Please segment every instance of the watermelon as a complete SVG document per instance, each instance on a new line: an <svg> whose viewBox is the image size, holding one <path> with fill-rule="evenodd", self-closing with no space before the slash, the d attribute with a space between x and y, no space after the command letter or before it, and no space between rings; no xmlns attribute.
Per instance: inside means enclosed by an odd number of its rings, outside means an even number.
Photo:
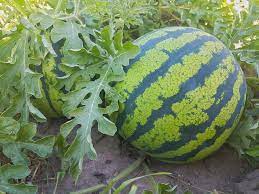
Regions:
<svg viewBox="0 0 259 194"><path fill-rule="evenodd" d="M39 73L43 74L43 77L41 77L41 85L43 97L39 99L35 99L34 98L33 103L46 117L51 118L56 118L62 116L62 107L63 103L61 99L64 93L63 91L56 88L57 80L57 76L61 76L62 72L58 69L58 66L56 62L53 58L50 58L50 59L40 66L36 66L36 71Z"/></svg>
<svg viewBox="0 0 259 194"><path fill-rule="evenodd" d="M240 118L245 103L246 95L246 84L242 70L231 53L222 42L213 36L198 29L187 27L168 27L151 32L136 40L135 43L140 46L141 51L134 59L130 61L130 65L125 68L126 73L124 81L117 84L116 88L121 95L125 98L125 102L122 107L117 120L117 125L120 135L129 143L153 157L166 162L181 163L194 161L202 159L218 149L224 143L236 126Z"/></svg>

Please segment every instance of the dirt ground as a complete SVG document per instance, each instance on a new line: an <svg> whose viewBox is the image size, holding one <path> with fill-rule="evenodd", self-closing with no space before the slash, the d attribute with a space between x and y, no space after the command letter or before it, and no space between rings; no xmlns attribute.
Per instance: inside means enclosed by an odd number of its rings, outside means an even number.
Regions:
<svg viewBox="0 0 259 194"><path fill-rule="evenodd" d="M243 193L252 194L259 193L259 190L254 191L254 185L252 189L248 188L251 181L247 181L249 178L255 180L255 176L259 182L259 172L254 175L245 175L251 171L252 171L248 164L244 161L240 160L237 154L232 149L225 145L218 151L204 160L189 164L182 165L168 164L151 159L148 165L151 170L155 172L158 171L171 172L173 176L171 177L159 177L155 179L159 182L170 183L173 185L177 185L179 193L189 190L196 194L207 193L210 191L216 190L220 193ZM83 171L76 185L74 183L70 176L66 176L62 182L58 185L56 194L64 194L81 189L87 188L102 183L106 183L119 172L129 166L137 158L136 154L133 154L132 149L121 145L121 140L117 137L103 137L98 134L94 133L94 137L95 147L98 154L98 159L95 161L85 160L84 164ZM47 170L38 170L37 174L40 174L40 178L35 179L40 186L39 193L53 193L55 182L55 173L59 167L59 161L53 158L48 161ZM150 188L149 182L138 182L137 184L140 190ZM49 124L53 130L58 128L59 122L53 121ZM140 175L141 171L137 171L138 175Z"/></svg>

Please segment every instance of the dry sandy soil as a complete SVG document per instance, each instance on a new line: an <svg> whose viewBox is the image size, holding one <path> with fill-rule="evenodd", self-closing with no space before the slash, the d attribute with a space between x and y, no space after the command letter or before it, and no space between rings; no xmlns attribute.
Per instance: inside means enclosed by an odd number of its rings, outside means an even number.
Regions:
<svg viewBox="0 0 259 194"><path fill-rule="evenodd" d="M198 194L216 190L220 193L232 193L259 194L259 172L252 170L246 162L239 159L238 155L233 150L227 146L223 146L220 150L204 160L189 164L184 165L166 164L149 158L148 166L153 171L164 171L173 173L173 177L159 177L155 179L159 182L170 183L173 185L178 185L178 190L180 194L188 190ZM87 188L102 183L106 183L119 172L129 166L137 157L132 150L133 149L127 146L121 145L121 140L117 137L102 137L98 134L94 134L95 146L99 158L95 161L85 160L84 164L83 171L76 185L74 183L70 176L66 176L60 184L58 185L56 194L64 194L81 189ZM40 185L39 193L53 193L55 182L55 173L59 167L59 161L53 157L52 159L48 160L46 167L38 170L34 180ZM147 182L138 182L137 184L141 190L151 187ZM61 122L53 121L48 124L53 130L58 129L58 124ZM136 172L139 176L143 171L140 170Z"/></svg>

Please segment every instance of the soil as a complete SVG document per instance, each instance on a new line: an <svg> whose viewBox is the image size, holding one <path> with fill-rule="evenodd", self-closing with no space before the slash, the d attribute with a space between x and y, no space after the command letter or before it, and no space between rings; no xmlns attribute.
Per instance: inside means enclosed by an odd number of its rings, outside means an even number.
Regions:
<svg viewBox="0 0 259 194"><path fill-rule="evenodd" d="M240 160L237 154L229 147L224 145L220 150L203 160L189 164L180 165L163 163L150 158L148 158L147 162L149 169L153 172L172 172L172 177L157 177L155 178L157 182L169 183L172 185L177 185L178 193L182 193L185 191L191 191L195 194L203 194L214 190L220 193L245 193L250 194L259 193L258 187L259 179L259 170L252 172L256 174L248 174L251 170L247 162ZM135 152L130 146L122 145L119 137L113 137L101 136L100 134L93 132L94 145L98 155L98 159L95 161L85 159L82 173L78 180L76 185L68 175L58 184L56 193L61 194L65 194L74 191L91 187L101 183L106 183L112 178L135 161L138 157ZM60 166L59 167L60 162L56 158L52 158L47 161L46 167L38 169L34 179L39 186L39 193L53 193L56 181L55 175ZM151 187L148 181L136 182L140 191L144 189L150 189ZM49 125L54 131L58 128L60 121L52 121ZM134 176L143 174L143 168L135 172Z"/></svg>

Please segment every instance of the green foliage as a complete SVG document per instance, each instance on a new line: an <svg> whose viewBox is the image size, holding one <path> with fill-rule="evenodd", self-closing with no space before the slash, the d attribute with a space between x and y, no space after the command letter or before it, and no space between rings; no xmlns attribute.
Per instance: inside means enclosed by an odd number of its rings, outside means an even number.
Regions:
<svg viewBox="0 0 259 194"><path fill-rule="evenodd" d="M212 1L194 0L189 1L181 0L160 0L160 8L162 16L161 25L167 25L171 24L186 25L199 28L216 36L228 46L239 60L253 65L257 68L258 64L259 44L258 34L259 30L259 1L257 0L246 1L242 4L229 3L219 0Z"/></svg>
<svg viewBox="0 0 259 194"><path fill-rule="evenodd" d="M98 125L98 131L104 134L113 136L116 132L116 127L114 123L108 119L105 115L109 115L118 110L118 102L123 100L112 87L112 84L122 80L124 72L123 70L123 66L127 65L130 58L134 57L138 51L138 47L129 42L122 44L122 32L114 33L112 26L106 26L97 36L97 41L90 44L88 48L83 48L77 51L68 52L73 56L77 56L78 62L75 57L71 64L67 63L65 64L67 71L69 68L70 76L64 77L60 83L61 88L65 87L66 91L71 91L63 97L64 103L63 113L66 117L73 118L61 126L61 134L65 139L77 125L81 125L77 130L77 134L72 143L69 147L65 149L64 157L65 161L71 166L73 176L77 178L82 167L82 163L85 153L91 159L96 159L96 153L92 145L91 132L92 127L96 121ZM80 64L82 58L87 58L85 64ZM103 104L103 101L107 103L103 106L99 106ZM80 77L80 83L78 79L75 77ZM97 74L99 78L94 78ZM103 92L105 94L103 98L102 97ZM79 64L78 67L74 64Z"/></svg>
<svg viewBox="0 0 259 194"><path fill-rule="evenodd" d="M32 139L36 133L36 124L32 123L23 123L21 124L15 120L9 117L0 117L0 146L1 144L3 154L7 157L11 159L12 163L16 165L20 164L27 165L29 164L29 160L26 155L26 151L30 151L41 157L45 157L52 153L52 150L55 140L54 136L47 136L41 139L35 141Z"/></svg>
<svg viewBox="0 0 259 194"><path fill-rule="evenodd" d="M18 122L10 117L0 117L0 145L2 149L3 154L9 158L14 165L7 164L0 167L0 191L11 193L24 194L36 193L37 188L33 185L19 184L15 184L9 179L22 179L27 177L31 173L27 166L29 165L29 160L26 154L29 151L34 153L41 157L46 157L51 154L55 139L51 136L48 136L41 139L35 140L37 141L32 140L36 132L36 125L33 123L22 123Z"/></svg>
<svg viewBox="0 0 259 194"><path fill-rule="evenodd" d="M126 27L128 31L132 26L139 26L144 24L143 17L150 13L155 8L151 5L155 5L155 1L153 0L128 0L124 1L120 0L105 1L101 0L85 0L85 3L89 5L87 6L86 7L87 12L91 17L92 15L92 20L96 20L101 23L107 22L109 20L113 20L117 28L122 28Z"/></svg>
<svg viewBox="0 0 259 194"><path fill-rule="evenodd" d="M25 166L21 165L13 165L7 164L0 167L0 190L7 193L24 194L31 194L36 193L37 189L35 186L27 184L21 183L14 183L9 180L11 179L15 179L17 180L25 178L30 174L30 170Z"/></svg>
<svg viewBox="0 0 259 194"><path fill-rule="evenodd" d="M245 154L245 150L250 149L252 145L252 142L257 140L256 139L257 135L259 135L259 129L258 122L256 122L251 116L249 117L248 117L242 121L241 121L239 125L232 135L229 140L229 144L233 147L238 151L240 155Z"/></svg>
<svg viewBox="0 0 259 194"><path fill-rule="evenodd" d="M20 114L20 120L23 122L27 122L29 119L29 112L38 121L42 121L46 119L44 115L31 103L30 99L32 96L36 98L42 97L40 86L40 79L41 75L33 71L30 66L36 66L39 59L40 62L40 56L36 55L34 60L28 55L32 54L36 54L40 48L38 43L39 41L37 35L32 33L28 29L24 29L19 32L15 32L7 37L4 37L0 44L0 49L5 50L1 54L1 59L0 63L1 67L0 72L0 98L1 102L6 102L6 104L1 104L2 116L13 117L18 114ZM8 102L7 99L12 99Z"/></svg>
<svg viewBox="0 0 259 194"><path fill-rule="evenodd" d="M109 119L109 115L118 110L118 103L123 101L112 86L117 82L123 80L123 66L128 65L129 59L134 57L138 52L138 47L129 42L124 42L122 29L124 25L119 24L116 18L124 18L126 25L137 24L143 11L134 10L135 18L124 15L120 8L131 6L118 1L115 5L111 3L104 8L98 2L93 5L99 5L102 10L103 17L96 18L95 12L89 12L89 1L76 0L72 2L64 0L52 1L18 1L8 0L0 4L3 15L1 19L1 34L0 49L5 52L0 53L0 97L1 103L0 110L3 139L1 145L3 154L10 158L13 164L20 164L29 165L29 160L26 153L30 151L41 157L45 157L51 153L55 139L51 135L35 141L36 127L36 122L46 122L46 117L33 105L33 99L42 98L41 79L43 75L35 70L40 66L44 66L49 61L55 59L58 55L52 46L56 44L62 56L61 64L57 64L59 69L64 73L64 77L57 77L55 88L66 90L66 94L59 99L63 101L63 113L69 120L61 126L60 133L57 139L57 147L63 163L63 171L69 171L72 176L77 179L81 171L85 154L91 159L96 159L96 152L92 144L91 133L93 125L97 124L99 132L109 135L114 135L116 131L116 125ZM77 127L77 133L71 144L67 142L71 131ZM12 127L13 134L6 130L5 126ZM141 4L135 5L140 8ZM12 10L16 14L11 14Z"/></svg>

